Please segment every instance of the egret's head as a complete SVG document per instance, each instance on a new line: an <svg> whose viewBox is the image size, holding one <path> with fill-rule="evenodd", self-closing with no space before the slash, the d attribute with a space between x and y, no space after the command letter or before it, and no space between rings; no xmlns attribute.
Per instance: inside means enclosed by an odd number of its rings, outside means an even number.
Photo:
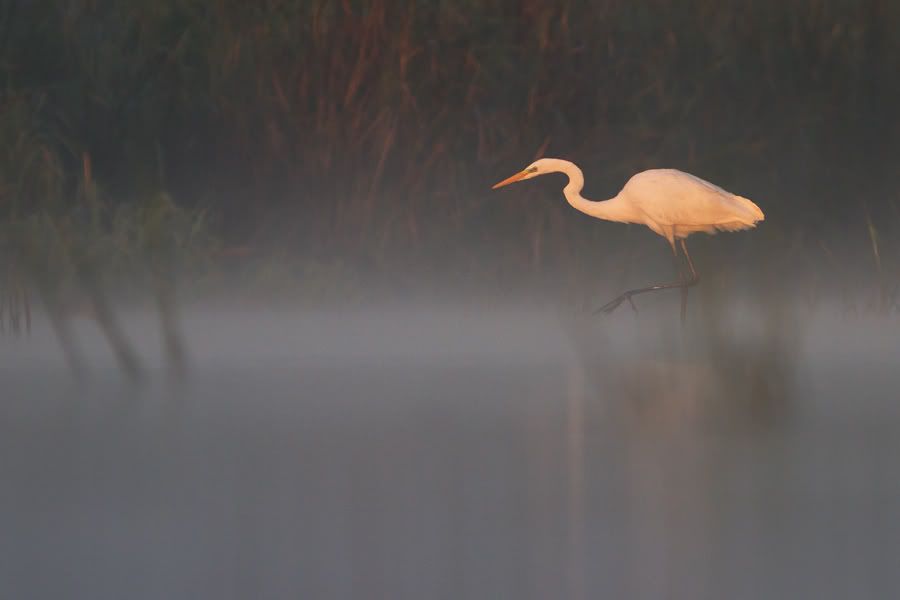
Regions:
<svg viewBox="0 0 900 600"><path fill-rule="evenodd" d="M559 170L555 159L542 158L534 162L526 168L518 173L492 186L492 189L496 189L518 181L522 181Z"/></svg>

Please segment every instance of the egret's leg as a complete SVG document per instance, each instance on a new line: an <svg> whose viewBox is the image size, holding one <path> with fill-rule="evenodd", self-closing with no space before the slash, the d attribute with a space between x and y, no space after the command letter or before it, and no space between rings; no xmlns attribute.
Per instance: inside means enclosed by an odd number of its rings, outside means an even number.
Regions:
<svg viewBox="0 0 900 600"><path fill-rule="evenodd" d="M649 292L658 291L668 289L680 289L684 290L695 285L699 282L699 277L696 272L691 259L688 253L683 238L681 243L691 274L690 279L682 279L680 273L676 273L679 280L674 282L659 284L627 291L612 300L598 309L594 311L594 315L599 312L610 313L622 303L627 300L636 311L632 298L633 296ZM686 295L683 295L682 312L682 319L684 319L686 312Z"/></svg>
<svg viewBox="0 0 900 600"><path fill-rule="evenodd" d="M680 320L682 327L686 324L686 314L688 299L689 287L685 286L680 289L681 293ZM684 268L684 260L680 261L677 261L677 267L676 267L679 280L685 280L686 276ZM683 240L682 238L682 247L685 251L684 253L686 257L686 249L684 249Z"/></svg>
<svg viewBox="0 0 900 600"><path fill-rule="evenodd" d="M685 239L681 239L681 246L688 264L690 270L691 276L689 281L691 285L696 285L699 281L700 278L695 269L691 258L686 247Z"/></svg>
<svg viewBox="0 0 900 600"><path fill-rule="evenodd" d="M699 278L695 270L693 263L686 246L684 238L680 240L681 247L688 266L690 270L690 279L686 280L686 285L681 288L682 299L681 308L681 322L683 326L686 321L686 313L689 288L699 282Z"/></svg>

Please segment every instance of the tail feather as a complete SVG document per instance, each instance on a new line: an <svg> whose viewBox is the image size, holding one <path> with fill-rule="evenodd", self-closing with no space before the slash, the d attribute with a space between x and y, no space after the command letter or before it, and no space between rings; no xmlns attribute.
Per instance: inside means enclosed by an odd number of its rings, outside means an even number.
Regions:
<svg viewBox="0 0 900 600"><path fill-rule="evenodd" d="M743 207L753 215L753 222L754 224L759 221L763 221L765 218L763 211L752 201L746 198L739 196L735 196L735 199L739 201Z"/></svg>
<svg viewBox="0 0 900 600"><path fill-rule="evenodd" d="M733 199L739 209L740 216L736 215L734 220L724 220L707 229L708 234L717 231L736 231L754 228L758 222L763 221L765 217L761 209L753 202L746 198L734 195Z"/></svg>

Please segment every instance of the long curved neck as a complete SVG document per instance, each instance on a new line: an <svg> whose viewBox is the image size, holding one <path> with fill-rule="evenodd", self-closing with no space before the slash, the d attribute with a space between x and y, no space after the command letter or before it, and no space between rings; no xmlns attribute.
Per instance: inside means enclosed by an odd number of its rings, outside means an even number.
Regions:
<svg viewBox="0 0 900 600"><path fill-rule="evenodd" d="M583 173L579 167L570 161L556 159L553 166L556 171L566 174L569 180L563 191L565 197L570 205L581 212L596 218L612 221L623 222L631 222L633 218L633 212L628 205L617 196L605 201L594 201L584 198L581 194L584 184L584 178Z"/></svg>

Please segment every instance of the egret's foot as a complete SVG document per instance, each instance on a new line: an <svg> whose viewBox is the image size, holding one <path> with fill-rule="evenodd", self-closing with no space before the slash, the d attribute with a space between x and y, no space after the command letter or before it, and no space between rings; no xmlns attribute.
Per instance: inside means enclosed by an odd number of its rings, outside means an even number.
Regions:
<svg viewBox="0 0 900 600"><path fill-rule="evenodd" d="M638 314L638 310L632 299L632 292L626 292L594 311L594 315L601 312L607 314L608 314L615 310L621 303L627 300L630 305L636 314Z"/></svg>

